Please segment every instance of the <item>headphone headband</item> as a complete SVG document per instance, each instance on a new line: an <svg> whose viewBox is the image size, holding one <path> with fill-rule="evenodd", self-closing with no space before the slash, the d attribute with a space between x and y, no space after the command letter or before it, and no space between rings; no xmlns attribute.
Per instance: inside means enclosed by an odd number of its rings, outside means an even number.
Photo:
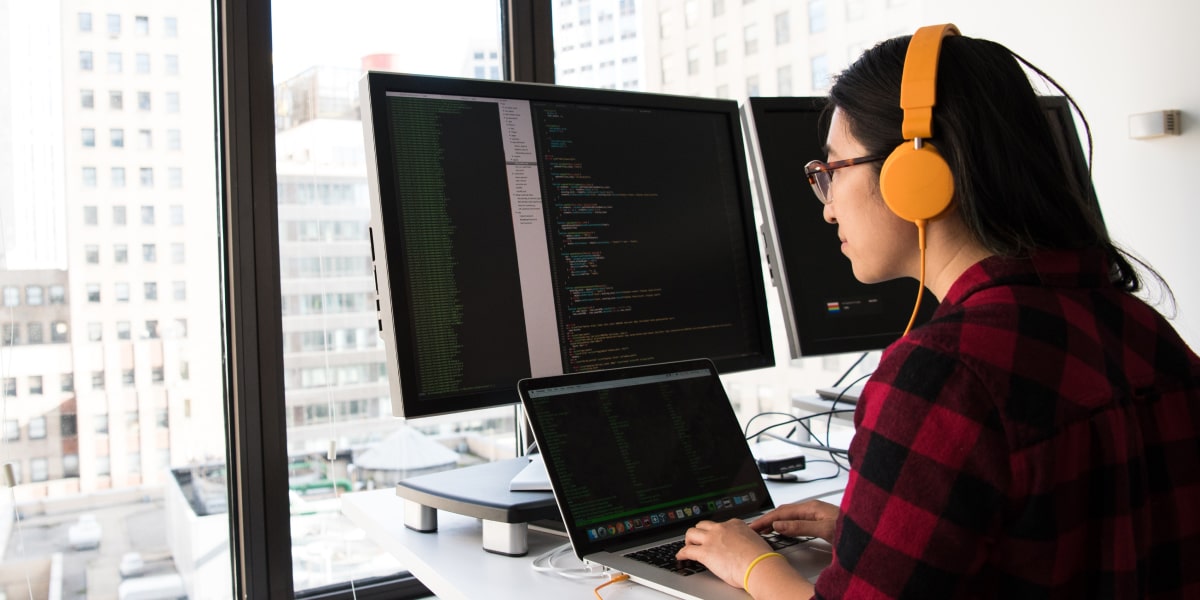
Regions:
<svg viewBox="0 0 1200 600"><path fill-rule="evenodd" d="M917 30L910 39L904 64L900 105L904 112L902 132L905 139L932 138L932 111L936 101L936 82L940 52L943 38L950 35L960 35L958 28L952 24L924 26Z"/></svg>

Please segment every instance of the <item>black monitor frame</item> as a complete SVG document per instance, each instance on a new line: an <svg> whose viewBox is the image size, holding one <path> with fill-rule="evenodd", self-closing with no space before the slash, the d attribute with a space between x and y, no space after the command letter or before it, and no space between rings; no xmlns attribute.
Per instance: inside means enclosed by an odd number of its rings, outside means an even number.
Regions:
<svg viewBox="0 0 1200 600"><path fill-rule="evenodd" d="M900 337L911 315L918 285L915 280L903 279L868 285L857 281L849 261L841 253L836 228L822 221L821 207L802 171L806 161L823 158L829 121L825 97L753 97L741 109L748 140L755 187L764 221L763 236L770 267L770 277L780 296L791 358L881 350ZM1086 159L1081 149L1069 103L1063 96L1040 96L1070 181L1091 182ZM860 320L854 327L832 328L829 323L870 305L868 301L874 301L874 314ZM915 326L929 320L938 302L926 289ZM832 309L837 302L838 317L821 313ZM1096 203L1094 190L1088 189L1090 202ZM780 136L766 141L764 136Z"/></svg>
<svg viewBox="0 0 1200 600"><path fill-rule="evenodd" d="M379 332L383 336L393 415L412 418L519 403L515 384L524 377L560 374L556 371L497 373L504 382L494 381L477 389L441 394L423 394L418 386L418 355L413 342L418 326L413 310L420 305L407 287L406 250L399 235L402 220L394 162L396 131L383 107L389 94L418 94L460 99L499 99L543 103L579 104L621 112L671 111L712 121L720 157L706 156L706 162L723 161L720 178L730 194L713 194L711 201L723 211L732 263L728 269L738 277L715 282L705 265L677 261L671 265L671 274L684 277L697 289L716 290L712 297L704 300L709 306L740 307L745 320L735 326L746 342L744 347L722 347L702 356L693 355L696 346L678 343L641 362L661 362L703 357L711 359L722 373L774 366L774 357L745 151L736 101L635 92L392 73L370 72L361 79L362 119L367 152L371 213L371 243L379 310ZM623 140L613 148L644 148L658 142L650 131L640 139ZM496 259L502 262L513 239L528 240L530 236L511 235L497 241ZM506 352L483 356L477 354L461 362L477 365L486 360L512 358ZM677 169L669 174L681 182L697 178L696 170ZM659 214L653 222L667 236L673 217ZM550 245L550 217L546 218L545 244ZM523 299L508 295L504 307ZM543 169L543 154L535 154L539 170ZM494 164L479 176L494 175ZM667 273L666 266L658 264L656 273ZM564 359L561 371L586 370L568 368ZM509 180L509 200L516 194ZM525 339L526 348L538 346ZM502 144L489 138L485 144Z"/></svg>

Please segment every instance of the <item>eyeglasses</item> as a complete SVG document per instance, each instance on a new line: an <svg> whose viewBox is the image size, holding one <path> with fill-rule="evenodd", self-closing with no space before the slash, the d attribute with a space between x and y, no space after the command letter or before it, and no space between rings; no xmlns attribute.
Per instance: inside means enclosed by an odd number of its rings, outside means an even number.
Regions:
<svg viewBox="0 0 1200 600"><path fill-rule="evenodd" d="M832 172L839 169L856 165L881 161L886 159L887 155L877 155L836 161L828 164L820 160L812 160L805 165L805 173L812 188L817 197L823 204L831 203L830 192L832 177Z"/></svg>

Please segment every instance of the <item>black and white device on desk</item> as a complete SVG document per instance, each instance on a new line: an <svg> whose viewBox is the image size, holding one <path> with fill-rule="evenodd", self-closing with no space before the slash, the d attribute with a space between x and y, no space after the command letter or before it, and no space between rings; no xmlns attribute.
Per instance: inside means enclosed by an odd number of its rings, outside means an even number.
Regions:
<svg viewBox="0 0 1200 600"><path fill-rule="evenodd" d="M372 250L378 294L379 328L384 343L393 414L409 419L518 403L516 385L519 379L708 356L722 373L774 366L774 358L743 138L736 101L610 90L371 72L360 81L369 178ZM549 492L510 492L511 479L529 460L520 456L488 476L503 482L488 491L474 475L442 473L402 481L397 492L416 507L407 523L417 530L436 530L436 508L485 518L485 549L507 554L522 554L524 519L556 508ZM511 504L540 496L528 510L509 511Z"/></svg>

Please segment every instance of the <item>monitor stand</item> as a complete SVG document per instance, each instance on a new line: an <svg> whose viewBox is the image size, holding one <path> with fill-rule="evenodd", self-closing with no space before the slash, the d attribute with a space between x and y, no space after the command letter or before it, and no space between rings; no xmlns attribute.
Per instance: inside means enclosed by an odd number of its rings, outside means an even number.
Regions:
<svg viewBox="0 0 1200 600"><path fill-rule="evenodd" d="M550 491L511 491L512 480L531 463L529 456L510 459L409 478L397 483L397 495L404 499L404 525L410 529L421 532L436 532L438 509L481 519L483 528L483 550L507 556L522 556L528 553L527 535L530 522L560 521L559 509Z"/></svg>

